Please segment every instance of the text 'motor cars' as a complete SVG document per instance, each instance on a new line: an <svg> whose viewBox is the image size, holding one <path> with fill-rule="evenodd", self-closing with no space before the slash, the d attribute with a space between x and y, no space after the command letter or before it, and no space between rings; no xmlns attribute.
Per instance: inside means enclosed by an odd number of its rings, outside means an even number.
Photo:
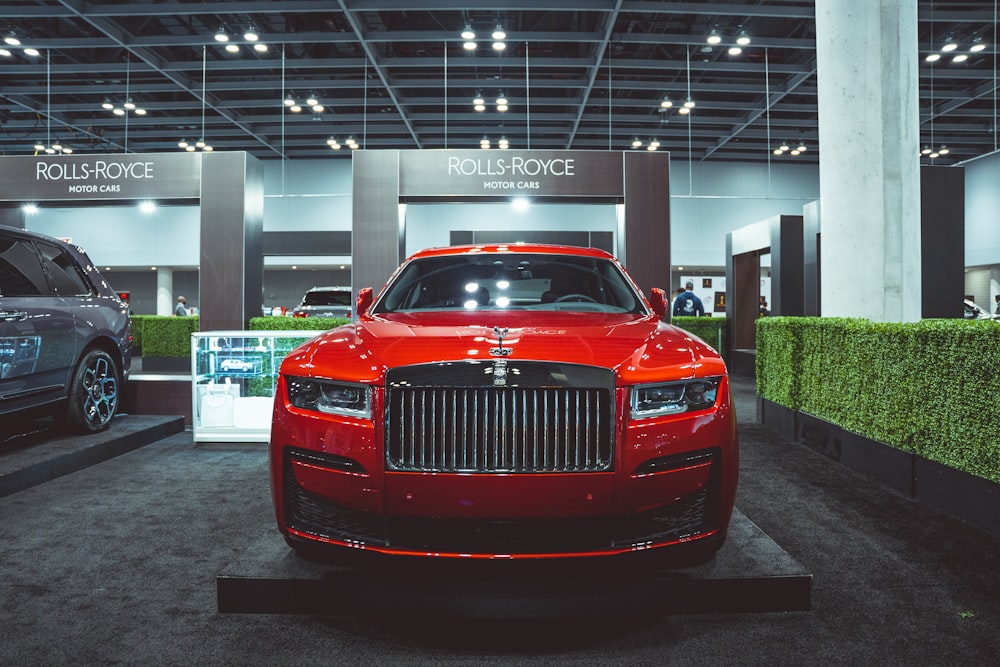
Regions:
<svg viewBox="0 0 1000 667"><path fill-rule="evenodd" d="M709 558L723 542L732 512L737 481L738 442L726 365L713 348L665 321L665 292L652 288L648 301L615 258L599 249L513 244L430 249L408 258L375 299L367 288L358 293L356 322L333 329L291 352L282 364L276 394L270 444L271 482L278 526L290 545L303 553L364 551L400 557L490 559L531 559L609 557L637 553Z"/></svg>

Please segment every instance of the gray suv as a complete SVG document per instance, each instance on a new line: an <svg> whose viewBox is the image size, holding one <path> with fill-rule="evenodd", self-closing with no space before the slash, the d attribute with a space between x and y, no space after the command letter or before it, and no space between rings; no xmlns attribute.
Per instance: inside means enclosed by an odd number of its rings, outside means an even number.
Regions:
<svg viewBox="0 0 1000 667"><path fill-rule="evenodd" d="M0 415L8 423L11 415L44 411L53 413L57 421L78 432L88 433L106 430L118 409L123 385L130 368L132 334L128 307L110 287L81 248L40 234L0 226Z"/></svg>

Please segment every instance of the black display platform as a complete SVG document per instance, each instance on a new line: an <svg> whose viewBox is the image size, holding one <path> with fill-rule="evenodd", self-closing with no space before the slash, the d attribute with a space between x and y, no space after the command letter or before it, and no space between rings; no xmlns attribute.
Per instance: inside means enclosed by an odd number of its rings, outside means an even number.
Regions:
<svg viewBox="0 0 1000 667"><path fill-rule="evenodd" d="M516 619L607 616L655 613L712 613L806 611L810 609L812 575L737 509L725 544L711 563L675 570L653 570L628 566L629 561L572 564L439 562L434 564L382 563L372 567L349 567L315 563L298 558L273 528L249 546L241 559L224 568L217 578L217 606L221 613L276 613L350 616L415 617L435 616L488 619Z"/></svg>
<svg viewBox="0 0 1000 667"><path fill-rule="evenodd" d="M178 416L120 415L115 417L108 429L100 433L85 435L70 435L58 430L50 418L18 423L17 428L0 435L0 498L120 455L184 430L184 418Z"/></svg>

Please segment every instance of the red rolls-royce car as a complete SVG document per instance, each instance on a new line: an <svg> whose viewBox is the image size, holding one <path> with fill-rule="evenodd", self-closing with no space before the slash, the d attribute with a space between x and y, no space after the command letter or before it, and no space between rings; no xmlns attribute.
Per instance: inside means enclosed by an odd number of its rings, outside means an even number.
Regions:
<svg viewBox="0 0 1000 667"><path fill-rule="evenodd" d="M615 257L597 249L513 244L423 250L406 260L375 299L369 287L358 293L356 322L329 331L291 352L281 364L270 439L271 482L278 527L290 545L313 558L320 547L429 558L510 559L576 558L650 552L662 555L692 552L709 559L725 538L737 487L738 441L726 366L714 349L666 320L664 291L653 288L647 301Z"/></svg>

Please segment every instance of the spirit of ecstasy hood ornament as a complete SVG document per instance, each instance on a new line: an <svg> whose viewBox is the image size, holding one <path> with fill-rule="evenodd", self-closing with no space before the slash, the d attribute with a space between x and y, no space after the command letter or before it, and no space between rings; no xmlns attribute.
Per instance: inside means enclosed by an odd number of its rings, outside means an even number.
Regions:
<svg viewBox="0 0 1000 667"><path fill-rule="evenodd" d="M490 355L504 357L509 356L512 352L512 348L503 348L503 339L508 333L508 328L501 329L499 326L494 326L494 332L498 339L498 346L494 348L490 348L489 351Z"/></svg>

